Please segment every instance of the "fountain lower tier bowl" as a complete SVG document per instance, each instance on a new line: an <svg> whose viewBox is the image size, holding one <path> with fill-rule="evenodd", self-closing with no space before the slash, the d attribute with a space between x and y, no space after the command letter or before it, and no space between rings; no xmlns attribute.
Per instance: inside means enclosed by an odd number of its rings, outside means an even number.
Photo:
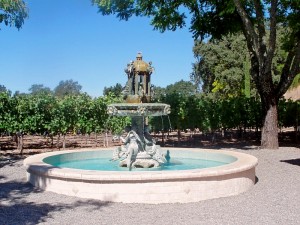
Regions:
<svg viewBox="0 0 300 225"><path fill-rule="evenodd" d="M170 105L161 103L114 103L116 104L112 104L108 105L108 110L107 110L109 115L118 116L157 116L166 115L170 114Z"/></svg>
<svg viewBox="0 0 300 225"><path fill-rule="evenodd" d="M127 171L125 168L115 167L120 171L110 170L102 170L63 168L56 165L58 159L62 162L73 161L79 158L81 159L94 157L98 158L110 156L113 151L101 150L74 150L44 153L28 157L23 161L26 168L28 181L35 186L44 190L77 197L96 199L104 201L130 203L148 203L152 204L163 203L178 203L197 202L203 200L236 195L246 191L252 187L255 183L255 168L257 164L257 159L253 156L238 152L217 150L183 149L175 149L163 149L164 153L168 152L171 159L182 158L192 158L197 161L202 159L224 163L223 165L206 168L167 170L146 170L148 169Z"/></svg>

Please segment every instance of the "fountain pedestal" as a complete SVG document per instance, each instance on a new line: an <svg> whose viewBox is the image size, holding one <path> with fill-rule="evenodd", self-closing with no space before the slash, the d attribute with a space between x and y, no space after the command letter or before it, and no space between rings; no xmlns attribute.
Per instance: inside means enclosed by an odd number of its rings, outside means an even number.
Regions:
<svg viewBox="0 0 300 225"><path fill-rule="evenodd" d="M117 160L120 159L120 167L149 168L156 167L160 166L166 162L164 155L161 153L160 146L155 144L155 142L147 130L147 125L144 120L149 116L157 116L168 115L170 112L170 106L166 104L158 103L121 103L117 104L112 104L108 106L108 114L114 116L131 116L131 126L126 137L121 140L125 143L115 150L113 156L113 160Z"/></svg>

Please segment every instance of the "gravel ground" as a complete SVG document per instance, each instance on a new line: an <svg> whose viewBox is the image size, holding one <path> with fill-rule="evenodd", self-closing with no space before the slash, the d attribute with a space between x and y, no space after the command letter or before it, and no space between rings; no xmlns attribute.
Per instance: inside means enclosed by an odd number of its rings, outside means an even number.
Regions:
<svg viewBox="0 0 300 225"><path fill-rule="evenodd" d="M61 195L50 192L44 192L35 188L26 182L24 168L21 160L3 162L0 166L0 225L43 224L123 224L173 224L242 224L268 224L300 224L300 149L283 147L278 150L259 150L251 148L242 150L234 149L230 150L244 152L255 156L260 160L256 172L258 181L254 187L245 193L236 196L185 204L161 204L157 205L135 204L110 203Z"/></svg>

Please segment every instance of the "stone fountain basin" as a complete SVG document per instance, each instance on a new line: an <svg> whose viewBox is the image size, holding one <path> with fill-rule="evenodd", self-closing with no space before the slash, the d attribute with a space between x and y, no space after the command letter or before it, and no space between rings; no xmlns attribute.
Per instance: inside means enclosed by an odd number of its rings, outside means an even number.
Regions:
<svg viewBox="0 0 300 225"><path fill-rule="evenodd" d="M165 203L180 203L197 202L203 200L236 195L244 192L250 189L255 183L256 178L255 173L255 168L258 162L257 158L247 154L231 151L175 148L169 149L171 154L178 152L201 152L205 154L206 159L217 160L223 161L235 157L237 160L226 165L211 168L187 170L163 171L99 171L59 168L43 162L44 158L58 154L73 153L85 151L91 151L91 149L85 150L73 150L44 153L28 157L24 161L27 173L27 181L40 189L57 193L84 198L90 198L104 201L130 203L148 203L152 204Z"/></svg>
<svg viewBox="0 0 300 225"><path fill-rule="evenodd" d="M116 104L112 104L108 105L108 113L109 115L118 116L132 116L130 117L137 116L159 116L166 115L170 114L170 105L162 103L114 103Z"/></svg>

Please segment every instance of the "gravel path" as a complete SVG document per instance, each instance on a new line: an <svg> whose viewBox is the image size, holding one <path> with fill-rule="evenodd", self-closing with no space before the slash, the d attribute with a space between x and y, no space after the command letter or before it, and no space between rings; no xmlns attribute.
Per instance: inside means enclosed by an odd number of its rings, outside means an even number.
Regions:
<svg viewBox="0 0 300 225"><path fill-rule="evenodd" d="M236 196L185 204L163 204L155 205L110 203L61 195L49 192L43 192L26 183L25 176L25 170L21 161L10 162L0 168L0 225L45 224L123 224L173 224L198 224L268 224L300 224L300 148L281 148L277 150L234 150L254 155L260 160L256 171L258 182L252 189L245 193Z"/></svg>

